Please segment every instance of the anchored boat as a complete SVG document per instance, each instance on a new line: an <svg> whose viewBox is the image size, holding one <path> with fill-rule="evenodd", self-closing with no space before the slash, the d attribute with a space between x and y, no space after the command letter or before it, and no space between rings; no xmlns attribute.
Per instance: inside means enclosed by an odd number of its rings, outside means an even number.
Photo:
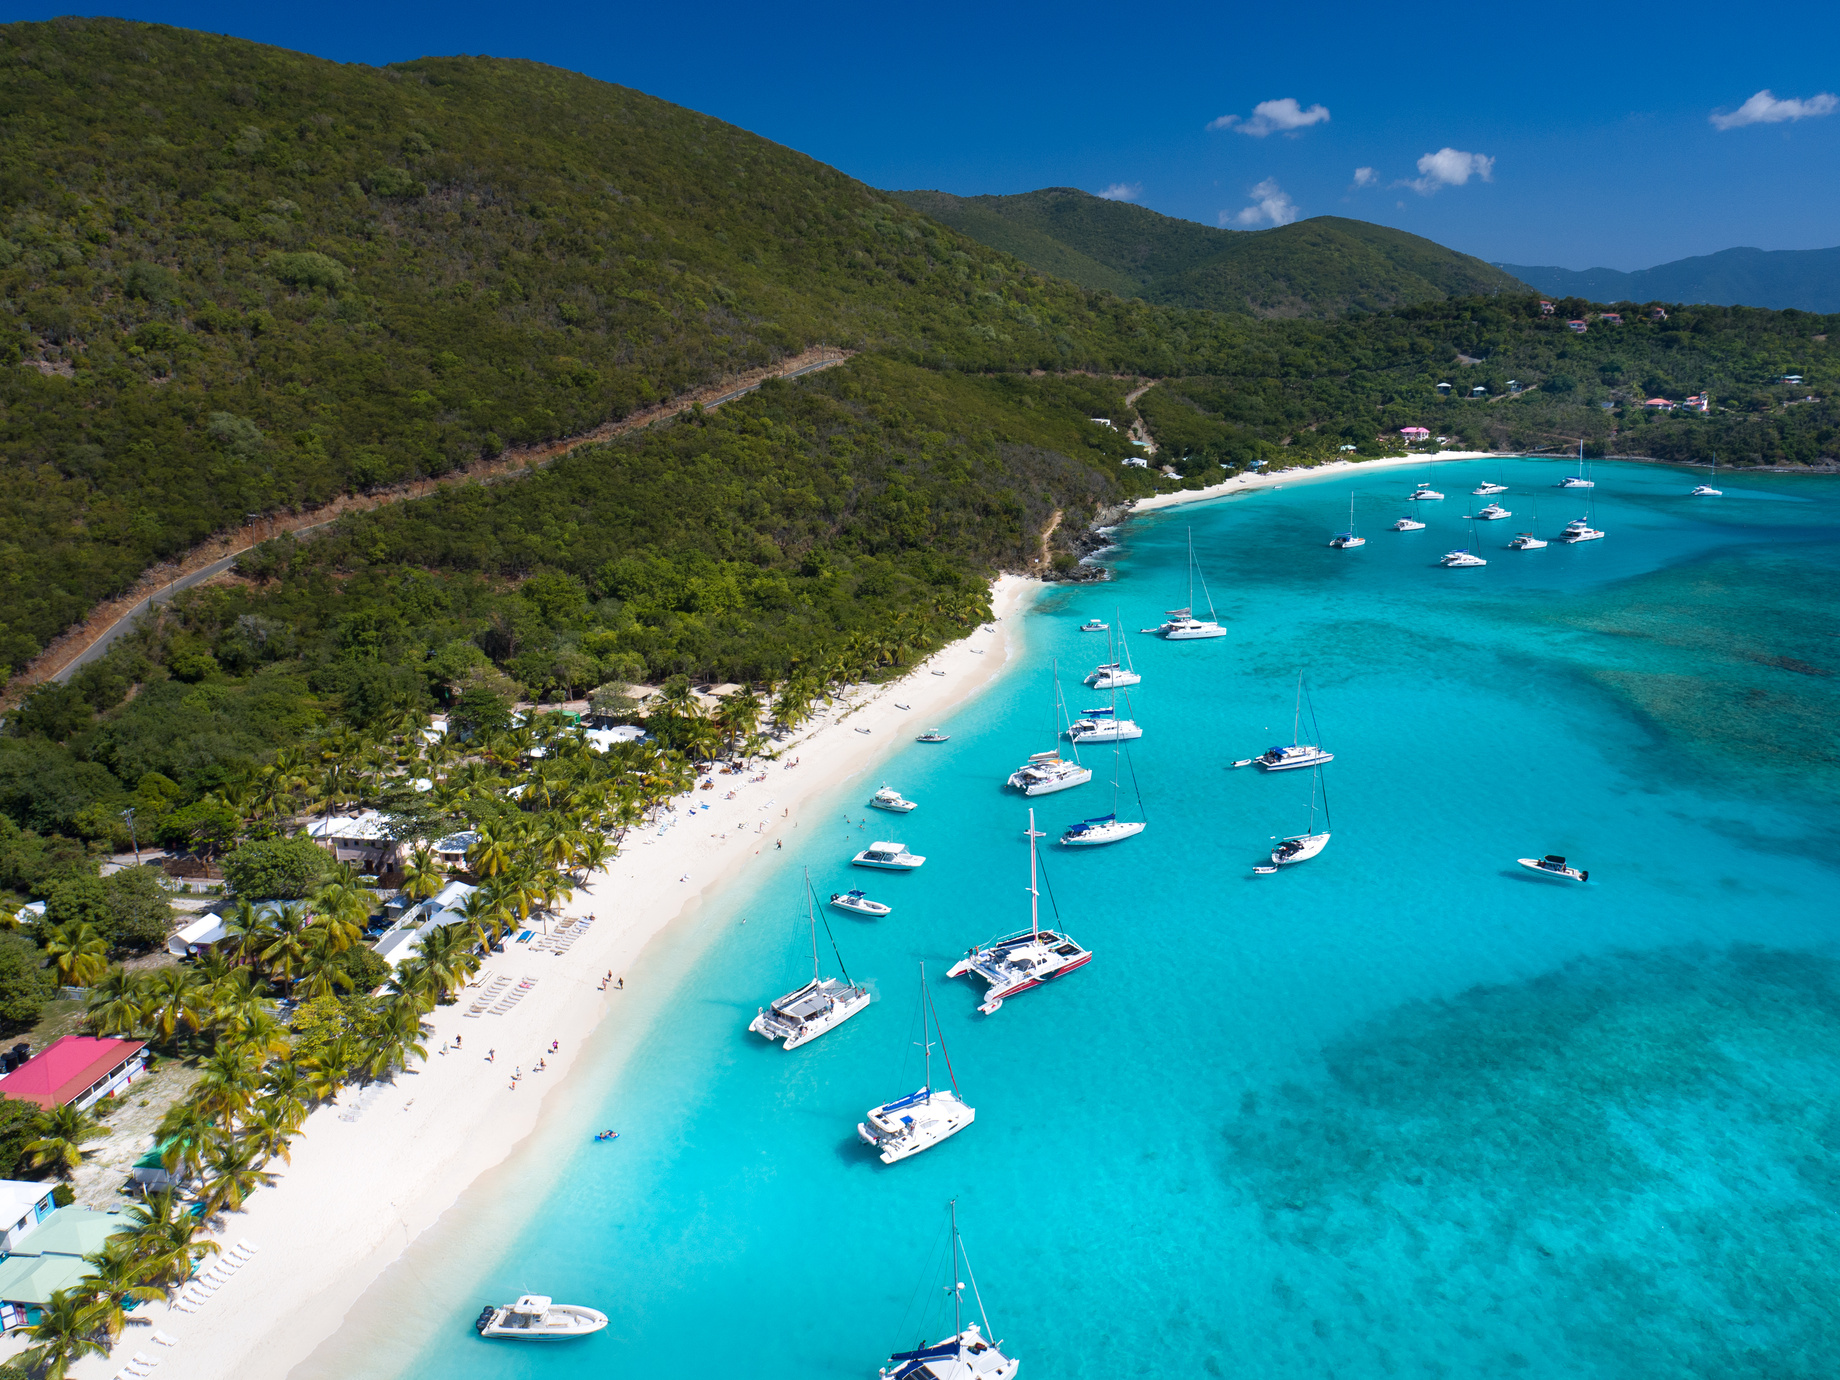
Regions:
<svg viewBox="0 0 1840 1380"><path fill-rule="evenodd" d="M871 796L869 803L871 807L899 813L907 813L917 808L917 803L905 800L895 788L885 785Z"/></svg>
<svg viewBox="0 0 1840 1380"><path fill-rule="evenodd" d="M924 856L910 853L903 843L889 841L876 841L853 857L852 864L861 867L895 871L919 869L926 860Z"/></svg>
<svg viewBox="0 0 1840 1380"><path fill-rule="evenodd" d="M1078 760L1077 739L1070 760L1061 759L1058 749L1034 754L1018 769L1007 778L1007 785L1030 797L1060 791L1089 782L1093 773ZM1058 661L1053 664L1053 707L1052 724L1057 738L1067 717L1058 682Z"/></svg>
<svg viewBox="0 0 1840 1380"><path fill-rule="evenodd" d="M1210 616L1209 620L1200 620L1193 615L1193 588L1199 570L1193 551L1191 527L1188 538L1188 565L1189 595L1187 607L1168 611L1168 621L1156 628L1142 630L1162 637L1166 640L1201 640L1226 636L1226 629L1219 624L1204 577L1202 587Z"/></svg>
<svg viewBox="0 0 1840 1380"><path fill-rule="evenodd" d="M817 1038L866 1008L871 999L869 990L850 981L827 923L826 931L838 960L842 979L822 977L816 940L817 916L808 868L806 884L813 970L813 980L761 1009L747 1029L772 1041L783 1039L783 1048L788 1051Z"/></svg>
<svg viewBox="0 0 1840 1380"><path fill-rule="evenodd" d="M881 918L891 913L892 907L869 899L861 889L852 889L848 892L832 893L828 899L828 904L837 909L874 918Z"/></svg>
<svg viewBox="0 0 1840 1380"><path fill-rule="evenodd" d="M987 1015L997 1011L1006 999L1073 971L1091 961L1092 952L1064 933L1039 927L1036 840L1046 835L1036 830L1032 808L1029 817L1031 930L1020 932L971 950L948 971L948 978L970 974L989 984L988 994L978 1010Z"/></svg>
<svg viewBox="0 0 1840 1380"><path fill-rule="evenodd" d="M1564 857L1559 855L1546 855L1541 858L1517 858L1519 865L1544 875L1566 880L1581 882L1588 881L1589 871L1570 867Z"/></svg>
<svg viewBox="0 0 1840 1380"><path fill-rule="evenodd" d="M988 1340L990 1324L956 1225L955 1199L951 1209L951 1254L946 1292L952 1299L953 1333L935 1344L892 1353L879 1372L881 1380L1012 1380L1019 1368L1019 1359L1005 1355L1001 1343ZM965 1284L958 1277L961 1260L982 1322L982 1328L976 1323L964 1324L961 1317Z"/></svg>
<svg viewBox="0 0 1840 1380"><path fill-rule="evenodd" d="M586 1336L604 1329L608 1323L606 1315L596 1310L578 1305L556 1304L547 1296L525 1295L509 1306L487 1306L475 1322L476 1333L485 1338L531 1341L562 1341Z"/></svg>
<svg viewBox="0 0 1840 1380"><path fill-rule="evenodd" d="M1277 846L1270 854L1272 865L1283 866L1298 863L1314 857L1322 851L1331 838L1326 792L1319 766L1314 772L1308 829L1305 833L1276 840ZM1325 819L1325 829L1319 833L1314 830L1314 815L1318 790L1322 790Z"/></svg>
<svg viewBox="0 0 1840 1380"><path fill-rule="evenodd" d="M877 1150L883 1163L891 1164L928 1149L974 1122L976 1110L965 1103L957 1087L936 1014L926 988L924 962L920 965L922 1044L925 1062L925 1082L917 1092L869 1110L857 1129L860 1140ZM935 1090L931 1085L930 1060L933 1043L925 1037L929 1018L939 1042L952 1088Z"/></svg>

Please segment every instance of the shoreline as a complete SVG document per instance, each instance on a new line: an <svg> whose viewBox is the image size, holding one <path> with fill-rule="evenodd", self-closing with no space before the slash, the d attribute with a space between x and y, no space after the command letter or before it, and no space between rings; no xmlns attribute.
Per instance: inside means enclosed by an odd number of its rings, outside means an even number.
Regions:
<svg viewBox="0 0 1840 1380"><path fill-rule="evenodd" d="M1443 451L1432 455L1415 455L1355 461L1337 460L1269 473L1243 474L1199 490L1182 490L1159 494L1135 501L1127 517L1169 507L1316 479L1341 476L1350 471L1363 472L1419 465L1487 459L1525 458L1518 455L1502 452Z"/></svg>
<svg viewBox="0 0 1840 1380"><path fill-rule="evenodd" d="M195 1315L154 1300L138 1316L179 1340L171 1353L190 1380L280 1380L330 1342L376 1280L477 1183L506 1162L564 1102L571 1071L607 1021L617 1016L623 989L601 986L604 973L626 974L649 946L766 860L811 804L996 683L1016 655L1020 618L1041 582L1006 574L992 586L993 622L948 645L898 679L838 700L780 747L780 756L753 777L712 775L717 788L677 798L656 822L630 831L619 855L563 907L567 916L599 916L563 955L516 943L489 957L465 995L426 1018L428 1058L391 1082L353 1090L311 1113L290 1162L275 1163L275 1185L257 1191L217 1238L224 1248L246 1239L260 1249ZM538 981L508 1014L467 1015L476 993L499 976ZM131 1327L111 1358L90 1358L72 1369L81 1380L112 1374L136 1347L146 1350L146 1333ZM548 1063L541 1079L533 1071L539 1056ZM525 1071L514 1089L512 1068Z"/></svg>

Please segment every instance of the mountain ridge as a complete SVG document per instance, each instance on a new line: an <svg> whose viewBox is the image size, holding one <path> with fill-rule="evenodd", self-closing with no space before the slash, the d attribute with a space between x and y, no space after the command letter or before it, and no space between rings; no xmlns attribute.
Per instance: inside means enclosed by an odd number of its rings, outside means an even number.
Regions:
<svg viewBox="0 0 1840 1380"><path fill-rule="evenodd" d="M1494 265L1547 294L1580 297L1605 303L1657 301L1801 310L1824 313L1840 311L1840 247L1809 250L1764 250L1752 247L1736 247L1707 255L1693 256L1641 270L1625 271L1597 267L1578 271L1555 266Z"/></svg>

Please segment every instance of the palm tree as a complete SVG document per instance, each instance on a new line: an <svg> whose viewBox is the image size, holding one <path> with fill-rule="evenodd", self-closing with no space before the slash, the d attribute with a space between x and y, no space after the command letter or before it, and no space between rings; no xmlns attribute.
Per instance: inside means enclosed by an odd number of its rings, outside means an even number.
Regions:
<svg viewBox="0 0 1840 1380"><path fill-rule="evenodd" d="M35 1138L23 1147L33 1167L53 1166L60 1178L68 1178L84 1159L83 1142L107 1135L109 1131L90 1112L68 1105L40 1112L34 1122Z"/></svg>
<svg viewBox="0 0 1840 1380"><path fill-rule="evenodd" d="M111 1238L101 1251L84 1256L84 1260L93 1267L91 1272L80 1280L78 1287L94 1296L103 1327L111 1337L119 1336L126 1324L125 1310L134 1304L164 1297L164 1290L149 1282L151 1272L147 1263L138 1258L129 1244Z"/></svg>
<svg viewBox="0 0 1840 1380"><path fill-rule="evenodd" d="M291 1046L287 1028L263 1005L253 1004L238 1007L221 1021L217 1037L219 1047L232 1049L261 1063L272 1057L286 1054Z"/></svg>
<svg viewBox="0 0 1840 1380"><path fill-rule="evenodd" d="M491 893L482 888L470 892L459 908L459 912L464 918L464 922L473 938L483 949L490 951L499 938L505 918L505 912Z"/></svg>
<svg viewBox="0 0 1840 1380"><path fill-rule="evenodd" d="M84 921L61 926L51 925L43 927L44 947L48 959L57 972L60 985L82 987L103 977L107 970L108 942Z"/></svg>
<svg viewBox="0 0 1840 1380"><path fill-rule="evenodd" d="M295 976L303 966L307 955L306 931L311 922L304 907L295 902L281 907L273 917L267 935L267 942L258 954L266 970L272 978L291 985Z"/></svg>
<svg viewBox="0 0 1840 1380"><path fill-rule="evenodd" d="M248 898L238 897L230 914L225 917L226 947L241 960L252 961L267 942L270 917L267 913L258 911Z"/></svg>
<svg viewBox="0 0 1840 1380"><path fill-rule="evenodd" d="M311 1096L305 1076L290 1063L280 1063L270 1067L262 1089L262 1104L278 1106L286 1112L290 1128L297 1131L310 1112Z"/></svg>
<svg viewBox="0 0 1840 1380"><path fill-rule="evenodd" d="M256 1104L239 1131L241 1144L255 1153L259 1168L277 1156L288 1162L291 1158L289 1140L299 1126L286 1104L274 1099L264 1099Z"/></svg>
<svg viewBox="0 0 1840 1380"><path fill-rule="evenodd" d="M212 1113L189 1099L172 1107L161 1120L156 1132L156 1143L159 1147L164 1169L182 1179L189 1179L197 1175L202 1167L205 1148L216 1131L216 1121Z"/></svg>
<svg viewBox="0 0 1840 1380"><path fill-rule="evenodd" d="M427 1060L427 1052L423 1043L419 1012L410 1002L398 1002L389 1009L384 1030L372 1044L366 1072L372 1079L381 1079L398 1067L406 1067L411 1057Z"/></svg>
<svg viewBox="0 0 1840 1380"><path fill-rule="evenodd" d="M142 1027L146 991L142 983L120 966L115 966L98 982L91 986L86 1015L89 1025L100 1035L135 1035Z"/></svg>
<svg viewBox="0 0 1840 1380"><path fill-rule="evenodd" d="M102 1311L96 1299L77 1289L56 1291L40 1310L38 1323L14 1328L14 1334L24 1333L37 1343L20 1357L21 1365L40 1380L63 1380L73 1363L92 1355L107 1355L108 1347L103 1338Z"/></svg>
<svg viewBox="0 0 1840 1380"><path fill-rule="evenodd" d="M472 950L471 937L465 924L450 924L437 927L422 937L418 947L417 963L426 969L439 997L444 997L463 988L470 973L478 964Z"/></svg>
<svg viewBox="0 0 1840 1380"><path fill-rule="evenodd" d="M257 1166L254 1150L222 1136L206 1151L206 1166L209 1177L203 1187L208 1216L227 1211L239 1211L255 1188L272 1184L274 1176Z"/></svg>
<svg viewBox="0 0 1840 1380"><path fill-rule="evenodd" d="M240 1114L253 1099L261 1077L261 1056L243 1047L225 1043L220 1045L202 1065L203 1072L192 1094L193 1103L222 1122Z"/></svg>
<svg viewBox="0 0 1840 1380"><path fill-rule="evenodd" d="M616 855L617 849L602 835L597 833L586 838L578 849L574 861L583 880L602 869Z"/></svg>
<svg viewBox="0 0 1840 1380"><path fill-rule="evenodd" d="M161 1040L172 1040L181 1027L195 1031L201 1026L205 992L189 969L174 965L157 969L146 983L142 1019Z"/></svg>
<svg viewBox="0 0 1840 1380"><path fill-rule="evenodd" d="M330 925L337 938L337 951L356 943L360 940L376 902L375 894L363 885L358 875L347 864L313 895L312 905L320 923Z"/></svg>
<svg viewBox="0 0 1840 1380"><path fill-rule="evenodd" d="M151 1279L174 1284L190 1276L198 1259L221 1249L216 1241L195 1239L203 1224L172 1189L152 1193L126 1210L127 1228L108 1237L109 1242L124 1244L147 1268Z"/></svg>
<svg viewBox="0 0 1840 1380"><path fill-rule="evenodd" d="M403 863L403 893L413 900L421 900L436 895L445 883L445 874L431 846L425 843L412 850Z"/></svg>
<svg viewBox="0 0 1840 1380"><path fill-rule="evenodd" d="M418 959L412 959L399 964L385 989L392 1013L399 1008L413 1009L419 1019L420 1014L433 1009L445 991L440 978L427 963Z"/></svg>
<svg viewBox="0 0 1840 1380"><path fill-rule="evenodd" d="M511 841L505 833L495 829L482 829L469 855L469 865L475 876L495 877L507 870L513 863Z"/></svg>

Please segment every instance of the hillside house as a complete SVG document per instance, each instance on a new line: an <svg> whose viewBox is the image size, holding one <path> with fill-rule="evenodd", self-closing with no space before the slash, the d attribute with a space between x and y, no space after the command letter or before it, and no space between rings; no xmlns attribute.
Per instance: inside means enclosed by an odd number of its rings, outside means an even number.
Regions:
<svg viewBox="0 0 1840 1380"><path fill-rule="evenodd" d="M1554 314L1555 306L1553 302L1543 300L1539 302L1539 308L1542 316L1550 316Z"/></svg>
<svg viewBox="0 0 1840 1380"><path fill-rule="evenodd" d="M1614 325L1619 325L1623 324L1623 319L1621 315L1617 313L1600 313L1598 319L1606 323Z"/></svg>
<svg viewBox="0 0 1840 1380"><path fill-rule="evenodd" d="M1400 435L1409 443L1428 441L1431 434L1427 428L1416 426L1400 427Z"/></svg>
<svg viewBox="0 0 1840 1380"><path fill-rule="evenodd" d="M1095 416L1090 418L1091 422L1109 429L1116 430L1116 426L1110 418L1106 417L1099 417Z"/></svg>
<svg viewBox="0 0 1840 1380"><path fill-rule="evenodd" d="M1575 333L1582 334L1588 332L1588 323L1581 319L1570 320L1566 323L1569 329Z"/></svg>
<svg viewBox="0 0 1840 1380"><path fill-rule="evenodd" d="M467 856L478 841L479 833L467 828L434 842L430 847L440 865L450 871L463 870L467 864Z"/></svg>
<svg viewBox="0 0 1840 1380"><path fill-rule="evenodd" d="M363 873L380 874L398 867L400 844L388 836L388 823L378 811L368 810L352 816L337 815L316 820L308 826L307 835L322 847L333 853L337 861L351 864Z"/></svg>
<svg viewBox="0 0 1840 1380"><path fill-rule="evenodd" d="M1673 411L1676 406L1674 402L1665 398L1657 397L1647 399L1644 404L1645 409L1669 412Z"/></svg>
<svg viewBox="0 0 1840 1380"><path fill-rule="evenodd" d="M1485 385L1477 385L1472 388L1469 396L1472 398L1484 398L1488 396L1488 391Z"/></svg>
<svg viewBox="0 0 1840 1380"><path fill-rule="evenodd" d="M1796 374L1786 374L1780 377L1780 383L1799 385L1803 382L1803 376Z"/></svg>
<svg viewBox="0 0 1840 1380"><path fill-rule="evenodd" d="M1668 319L1668 314L1664 308L1658 306L1650 309L1651 320L1658 321L1664 321Z"/></svg>
<svg viewBox="0 0 1840 1380"><path fill-rule="evenodd" d="M1709 412L1711 402L1709 392L1688 396L1683 404L1687 409L1704 414Z"/></svg>
<svg viewBox="0 0 1840 1380"><path fill-rule="evenodd" d="M448 925L463 922L466 918L461 908L477 888L466 883L451 881L434 896L420 902L403 912L393 928L373 946L374 951L395 968L419 951L421 939L433 930Z"/></svg>
<svg viewBox="0 0 1840 1380"><path fill-rule="evenodd" d="M1522 391L1523 386L1519 380L1511 379L1507 381L1506 386L1510 394L1517 394Z"/></svg>
<svg viewBox="0 0 1840 1380"><path fill-rule="evenodd" d="M1452 384L1448 382L1440 382L1434 386L1437 392L1442 395L1448 395L1452 389Z"/></svg>
<svg viewBox="0 0 1840 1380"><path fill-rule="evenodd" d="M1142 457L1125 457L1122 461L1122 466L1144 469L1148 469L1148 460Z"/></svg>
<svg viewBox="0 0 1840 1380"><path fill-rule="evenodd" d="M48 1111L69 1105L84 1110L128 1087L146 1068L145 1042L67 1034L0 1078L0 1097L31 1102Z"/></svg>

